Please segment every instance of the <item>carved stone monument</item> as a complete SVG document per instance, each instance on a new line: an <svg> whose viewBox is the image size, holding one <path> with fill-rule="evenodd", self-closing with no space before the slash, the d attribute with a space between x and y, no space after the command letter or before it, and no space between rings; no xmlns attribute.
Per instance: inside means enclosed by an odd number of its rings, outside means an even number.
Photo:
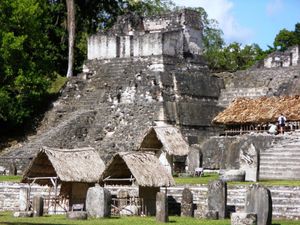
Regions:
<svg viewBox="0 0 300 225"><path fill-rule="evenodd" d="M258 154L253 144L251 142L250 146L249 144L246 146L242 146L240 153L240 169L245 171L245 181L251 181L256 182L258 179L258 170L259 166L258 162Z"/></svg>
<svg viewBox="0 0 300 225"><path fill-rule="evenodd" d="M181 216L192 217L193 217L193 195L191 191L187 188L184 188L183 192L182 193L181 210Z"/></svg>
<svg viewBox="0 0 300 225"><path fill-rule="evenodd" d="M87 192L86 203L86 210L89 217L101 218L104 217L109 217L111 213L111 196L110 192L106 189L101 187L98 184L94 187L89 188Z"/></svg>
<svg viewBox="0 0 300 225"><path fill-rule="evenodd" d="M165 193L159 192L156 195L156 221L159 222L165 223L168 222L168 204L167 195Z"/></svg>
<svg viewBox="0 0 300 225"><path fill-rule="evenodd" d="M257 215L257 225L271 225L272 223L272 203L271 194L270 190L258 184L254 184L249 186L246 193L245 212L248 213L256 213Z"/></svg>
<svg viewBox="0 0 300 225"><path fill-rule="evenodd" d="M218 217L222 219L226 218L227 212L226 214L227 196L227 183L220 180L216 180L218 181L213 181L208 184L208 211L217 211L218 213Z"/></svg>

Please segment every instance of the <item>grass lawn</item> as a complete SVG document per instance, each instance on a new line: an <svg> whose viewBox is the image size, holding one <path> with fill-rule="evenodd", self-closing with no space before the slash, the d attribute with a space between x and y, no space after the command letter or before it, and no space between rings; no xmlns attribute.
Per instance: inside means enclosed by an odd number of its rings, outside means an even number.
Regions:
<svg viewBox="0 0 300 225"><path fill-rule="evenodd" d="M73 220L69 220L63 215L55 215L31 218L15 218L12 216L12 212L0 212L0 225L31 225L36 224L43 225L41 224L50 225L76 225L84 224L87 225L104 225L102 224L109 225L143 225L160 224L156 222L154 217L114 217L106 219L90 219L81 221ZM187 225L187 224L192 225L230 225L230 219L224 220L201 220L193 218L187 218L172 216L169 217L170 224ZM283 220L279 221L273 221L272 225L299 225L299 221L286 221Z"/></svg>
<svg viewBox="0 0 300 225"><path fill-rule="evenodd" d="M215 180L219 179L219 175L216 173L205 173L203 176L199 177L174 177L176 184L180 185L189 184L195 185L196 184L208 184L209 181ZM258 182L261 184L267 186L300 186L300 180L263 180ZM229 186L234 185L249 185L255 183L253 182L228 182L228 184Z"/></svg>
<svg viewBox="0 0 300 225"><path fill-rule="evenodd" d="M1 175L0 178L0 182L20 182L21 178L21 176L11 176Z"/></svg>
<svg viewBox="0 0 300 225"><path fill-rule="evenodd" d="M216 173L207 173L200 177L174 177L174 179L177 185L182 185L189 184L193 185L200 184L208 184L210 181L219 179L219 175ZM266 181L259 181L260 184L267 186L300 186L300 180L294 180L296 181L288 180L268 180ZM0 176L0 182L20 182L21 178L21 176L7 176L3 175L5 176ZM249 185L255 182L228 182L228 186L235 185Z"/></svg>

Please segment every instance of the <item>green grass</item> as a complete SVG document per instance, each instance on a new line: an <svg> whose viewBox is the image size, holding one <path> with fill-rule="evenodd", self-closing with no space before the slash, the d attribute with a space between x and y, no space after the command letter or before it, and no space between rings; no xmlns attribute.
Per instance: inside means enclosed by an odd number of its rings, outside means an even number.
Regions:
<svg viewBox="0 0 300 225"><path fill-rule="evenodd" d="M205 173L203 176L199 177L174 177L175 182L179 185L189 184L193 185L200 184L208 184L210 181L219 179L219 175L216 173ZM258 182L261 184L267 186L300 186L300 180L263 180ZM249 185L254 183L256 182L228 182L229 187L230 186L237 185Z"/></svg>
<svg viewBox="0 0 300 225"><path fill-rule="evenodd" d="M210 181L219 179L219 175L216 173L207 173L200 177L174 177L175 181L177 185L184 185L189 184L193 185L202 184L208 184ZM268 180L266 181L259 181L260 184L267 186L300 186L300 180L294 180L296 181L288 180ZM21 178L21 176L8 176L2 175L4 176L0 176L0 182L20 182ZM229 187L230 186L237 185L249 185L255 183L253 182L228 182Z"/></svg>
<svg viewBox="0 0 300 225"><path fill-rule="evenodd" d="M210 181L219 179L219 175L216 173L204 173L204 175L200 177L174 177L175 182L180 185L187 184L208 184Z"/></svg>
<svg viewBox="0 0 300 225"><path fill-rule="evenodd" d="M81 220L83 221L77 220L70 220L66 219L65 215L50 215L52 216L47 215L42 217L26 218L15 218L12 216L12 212L0 212L0 225L32 225L36 224L43 225L41 224L50 225L81 225L79 224L90 225L142 225L161 224L156 222L154 217L115 217L103 219L95 219ZM222 220L208 220L191 218L187 218L174 216L169 217L170 224L183 225L189 224L190 225L230 225L230 219ZM299 221L288 221L283 220L279 221L273 221L272 225L299 225Z"/></svg>
<svg viewBox="0 0 300 225"><path fill-rule="evenodd" d="M1 176L0 177L0 182L20 182L21 178L21 176L9 176L3 175Z"/></svg>
<svg viewBox="0 0 300 225"><path fill-rule="evenodd" d="M48 93L51 94L55 94L59 92L62 87L63 87L67 80L67 78L59 75L58 74L56 78L53 82L51 86L48 90Z"/></svg>

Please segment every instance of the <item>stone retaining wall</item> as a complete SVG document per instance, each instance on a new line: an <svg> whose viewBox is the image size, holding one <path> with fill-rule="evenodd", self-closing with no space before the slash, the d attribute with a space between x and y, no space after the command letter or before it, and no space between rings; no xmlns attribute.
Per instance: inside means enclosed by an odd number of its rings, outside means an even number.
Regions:
<svg viewBox="0 0 300 225"><path fill-rule="evenodd" d="M300 217L300 187L272 186L274 187L269 187L271 191L273 206L273 218L279 219L281 218L298 220ZM194 204L203 204L207 205L207 185L197 185L189 186L180 186L170 187L167 189L169 204L172 205L172 209L170 213L176 214L180 206L182 196L182 192L185 187L189 187L193 194L194 198ZM0 211L13 211L18 210L19 204L19 196L20 188L26 186L26 184L12 183L0 183ZM243 211L245 200L245 194L246 190L245 186L228 186L228 197L227 204L230 211L235 211L239 212ZM49 187L32 186L32 194L40 194L48 197ZM131 195L137 195L138 191L137 187L130 186L125 188L129 193ZM119 190L125 187L115 186L113 187L107 187L113 195L116 195ZM164 187L161 191L165 191Z"/></svg>

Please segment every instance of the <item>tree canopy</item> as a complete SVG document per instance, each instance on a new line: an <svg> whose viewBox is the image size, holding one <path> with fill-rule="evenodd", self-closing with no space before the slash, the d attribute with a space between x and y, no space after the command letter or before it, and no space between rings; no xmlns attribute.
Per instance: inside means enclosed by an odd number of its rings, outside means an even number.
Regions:
<svg viewBox="0 0 300 225"><path fill-rule="evenodd" d="M280 30L278 34L276 36L273 45L274 45L274 49L283 51L285 50L289 47L296 45L300 45L300 23L297 23L296 22L294 31L290 31L286 29L284 29Z"/></svg>

